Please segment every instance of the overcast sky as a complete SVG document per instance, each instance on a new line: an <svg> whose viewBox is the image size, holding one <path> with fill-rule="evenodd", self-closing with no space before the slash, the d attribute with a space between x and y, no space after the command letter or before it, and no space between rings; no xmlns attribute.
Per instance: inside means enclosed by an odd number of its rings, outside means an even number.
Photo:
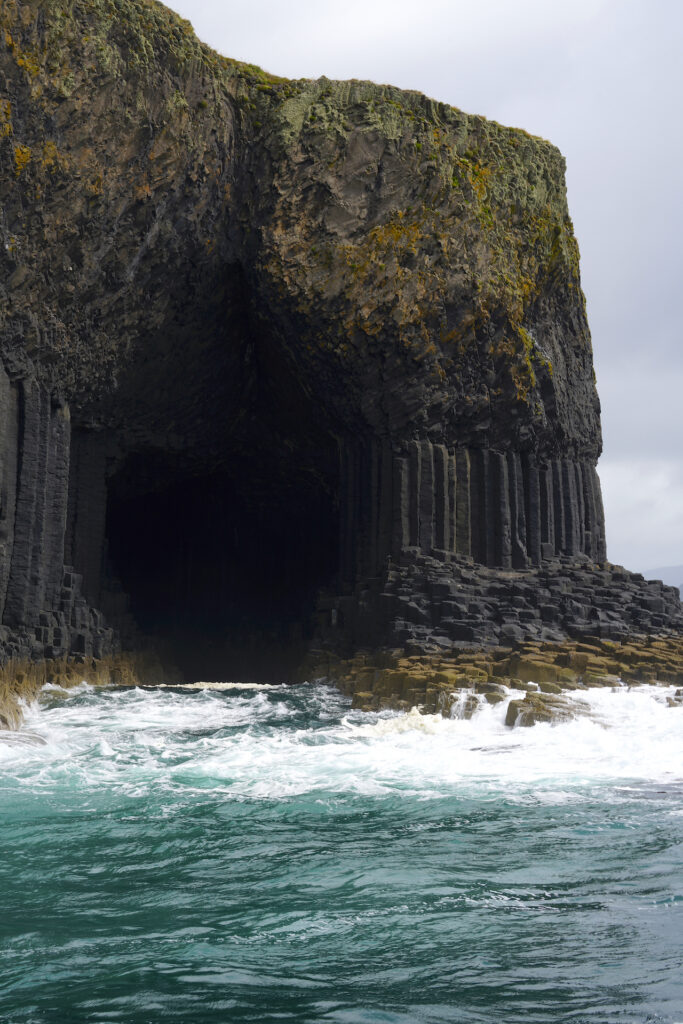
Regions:
<svg viewBox="0 0 683 1024"><path fill-rule="evenodd" d="M582 283L586 294L603 415L604 453L599 465L607 514L608 554L611 560L639 570L683 563L683 351L681 332L683 277L683 0L403 0L348 0L337 4L316 0L176 0L169 5L191 21L199 37L222 53L287 77L365 78L417 90L458 107L543 136L557 145L566 156L569 204L582 254Z"/></svg>

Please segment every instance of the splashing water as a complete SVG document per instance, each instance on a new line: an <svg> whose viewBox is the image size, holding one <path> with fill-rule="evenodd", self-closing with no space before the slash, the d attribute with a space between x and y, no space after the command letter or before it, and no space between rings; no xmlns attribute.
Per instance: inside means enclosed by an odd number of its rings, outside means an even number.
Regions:
<svg viewBox="0 0 683 1024"><path fill-rule="evenodd" d="M683 899L683 709L666 706L667 689L641 688L582 693L587 713L570 722L511 730L504 725L508 702L481 706L473 718L351 712L348 700L324 686L244 686L216 683L151 689L93 689L85 684L66 701L56 688L27 712L25 732L0 739L0 882L2 886L0 1021L22 1024L64 1021L203 1024L216 1021L376 1022L667 1022L683 1021L681 950Z"/></svg>

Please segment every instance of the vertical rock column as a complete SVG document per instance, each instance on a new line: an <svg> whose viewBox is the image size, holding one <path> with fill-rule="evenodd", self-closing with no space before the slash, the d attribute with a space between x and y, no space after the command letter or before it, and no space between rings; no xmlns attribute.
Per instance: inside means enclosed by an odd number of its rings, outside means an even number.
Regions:
<svg viewBox="0 0 683 1024"><path fill-rule="evenodd" d="M471 463L469 451L463 448L455 451L452 457L455 462L456 487L455 498L456 513L455 517L456 523L455 535L453 539L453 550L462 555L467 556L472 555L472 523L470 493L471 489Z"/></svg>
<svg viewBox="0 0 683 1024"><path fill-rule="evenodd" d="M19 387L12 383L0 363L0 437L2 442L0 446L0 621L4 621L4 615L14 543L14 536L18 455L19 447Z"/></svg>
<svg viewBox="0 0 683 1024"><path fill-rule="evenodd" d="M490 455L489 470L491 498L491 517L492 521L494 550L493 549L494 564L508 570L512 565L512 497L507 460L504 454L492 451Z"/></svg>
<svg viewBox="0 0 683 1024"><path fill-rule="evenodd" d="M522 490L523 517L525 522L526 550L526 555L529 564L536 565L541 563L544 525L544 508L542 486L542 480L538 465L534 456L525 452L521 457L515 456L521 464L521 480L518 484ZM519 562L515 567L524 568L526 564L520 557Z"/></svg>
<svg viewBox="0 0 683 1024"><path fill-rule="evenodd" d="M396 543L407 547L407 538L402 535L403 521L395 519L394 496L404 489L406 502L408 486L401 474L401 463L396 461L389 445L379 438L366 442L354 440L340 444L340 553L339 570L342 589L349 590L358 578L372 578L380 572Z"/></svg>
<svg viewBox="0 0 683 1024"><path fill-rule="evenodd" d="M454 491L455 486L454 463L448 450L444 445L434 445L433 450L434 478L434 531L433 546L437 551L451 551L451 545L454 534Z"/></svg>
<svg viewBox="0 0 683 1024"><path fill-rule="evenodd" d="M376 577L384 571L389 557L398 558L403 550L417 550L443 558L455 553L484 557L491 563L511 564L511 522L508 467L504 456L451 448L424 440L413 440L398 449L382 439L345 441L340 447L340 581L343 590L348 591L358 579ZM491 513L481 515L482 500Z"/></svg>
<svg viewBox="0 0 683 1024"><path fill-rule="evenodd" d="M478 563L503 569L523 569L559 555L574 557L585 554L597 562L605 559L604 522L598 477L593 466L560 458L540 466L533 454L445 446L415 438L399 448L378 440L346 443L341 449L340 548L340 572L343 588L348 590L356 580L380 575L390 555L397 559L402 551L418 550L442 559L454 554L470 556Z"/></svg>
<svg viewBox="0 0 683 1024"><path fill-rule="evenodd" d="M596 562L602 562L606 560L605 523L600 481L596 469L587 463L581 463L580 468L583 483L584 503L583 542L586 553Z"/></svg>
<svg viewBox="0 0 683 1024"><path fill-rule="evenodd" d="M525 501L525 475L520 453L511 451L506 454L510 500L510 514L511 550L510 554L512 567L519 569L527 567L529 563L529 551L534 550L527 535L527 509L529 505L537 514L537 510L532 502Z"/></svg>
<svg viewBox="0 0 683 1024"><path fill-rule="evenodd" d="M69 465L70 425L68 408L33 381L21 380L17 389L17 423L16 493L14 511L12 552L3 613L3 623L12 626L32 626L37 625L40 611L55 608L62 581Z"/></svg>

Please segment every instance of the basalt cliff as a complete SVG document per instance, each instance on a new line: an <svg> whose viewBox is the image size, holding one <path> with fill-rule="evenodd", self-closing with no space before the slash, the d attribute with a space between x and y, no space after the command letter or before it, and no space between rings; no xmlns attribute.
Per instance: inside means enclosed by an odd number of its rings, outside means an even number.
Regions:
<svg viewBox="0 0 683 1024"><path fill-rule="evenodd" d="M363 82L287 81L217 55L195 38L190 25L153 0L2 0L0 11L0 650L3 661L103 660L150 645L185 679L221 675L292 676L311 649L346 656L362 648L423 652L680 633L683 621L677 593L607 563L603 509L595 467L601 448L599 410L576 244L567 208L562 155L547 142L411 93Z"/></svg>

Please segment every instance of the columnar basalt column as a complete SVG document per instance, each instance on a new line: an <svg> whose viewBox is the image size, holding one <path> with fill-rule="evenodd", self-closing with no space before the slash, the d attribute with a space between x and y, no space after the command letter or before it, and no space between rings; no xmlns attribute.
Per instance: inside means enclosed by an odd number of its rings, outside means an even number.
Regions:
<svg viewBox="0 0 683 1024"><path fill-rule="evenodd" d="M465 448L458 448L454 453L456 480L456 535L455 552L467 557L472 554L471 504L470 500L471 486L471 472L469 451Z"/></svg>
<svg viewBox="0 0 683 1024"><path fill-rule="evenodd" d="M34 381L22 380L17 384L16 479L12 551L2 620L9 625L36 625L41 611L55 604L60 589L64 560L64 541L68 480L70 430L68 409Z"/></svg>
<svg viewBox="0 0 683 1024"><path fill-rule="evenodd" d="M531 455L525 453L522 457L522 468L524 499L524 514L526 525L526 547L529 560L532 565L539 565L541 560L543 511L541 480L536 459Z"/></svg>
<svg viewBox="0 0 683 1024"><path fill-rule="evenodd" d="M433 545L436 550L451 551L451 527L449 497L450 483L449 474L450 458L447 448L442 445L435 445L433 450L434 468L434 536Z"/></svg>
<svg viewBox="0 0 683 1024"><path fill-rule="evenodd" d="M510 494L511 552L511 563L514 568L526 568L529 561L527 547L527 525L525 501L525 482L521 458L518 452L507 452L507 466Z"/></svg>
<svg viewBox="0 0 683 1024"><path fill-rule="evenodd" d="M17 385L13 384L0 363L0 435L3 441L0 451L0 620L4 622L4 613L10 574L14 544L17 474L17 465L19 449L19 390Z"/></svg>
<svg viewBox="0 0 683 1024"><path fill-rule="evenodd" d="M541 524L540 536L541 542L541 559L552 557L556 550L553 480L552 467L547 464L539 467L539 477Z"/></svg>
<svg viewBox="0 0 683 1024"><path fill-rule="evenodd" d="M408 446L409 484L409 546L416 548L420 547L420 499L422 476L422 444L418 441L411 441Z"/></svg>
<svg viewBox="0 0 683 1024"><path fill-rule="evenodd" d="M366 442L354 440L340 446L340 579L345 590L357 580L377 576L385 570L388 557L399 558L402 551L412 549L446 560L452 555L471 556L476 563L503 569L531 567L558 556L604 558L604 530L596 472L589 464L557 459L540 465L533 454L477 448L451 447L416 438L401 446L377 439Z"/></svg>
<svg viewBox="0 0 683 1024"><path fill-rule="evenodd" d="M511 493L515 483L510 481L507 461L504 454L492 451L490 463L493 497L492 511L495 530L495 541L494 564L506 569L512 567L512 515L511 510L516 497Z"/></svg>
<svg viewBox="0 0 683 1024"><path fill-rule="evenodd" d="M410 545L410 479L409 460L406 456L395 455L392 460L391 486L392 490L392 518L391 527L392 553L399 553Z"/></svg>
<svg viewBox="0 0 683 1024"><path fill-rule="evenodd" d="M579 526L581 515L579 505L574 464L565 459L561 463L563 503L566 535L565 536L565 553L570 556L578 554L582 547L579 535Z"/></svg>
<svg viewBox="0 0 683 1024"><path fill-rule="evenodd" d="M65 558L65 538L67 514L71 444L71 426L68 406L58 400L52 400L50 406L48 457L46 482L45 527L42 550L38 556L45 568L45 586L38 598L44 608L55 608L59 600L63 578L62 568Z"/></svg>

